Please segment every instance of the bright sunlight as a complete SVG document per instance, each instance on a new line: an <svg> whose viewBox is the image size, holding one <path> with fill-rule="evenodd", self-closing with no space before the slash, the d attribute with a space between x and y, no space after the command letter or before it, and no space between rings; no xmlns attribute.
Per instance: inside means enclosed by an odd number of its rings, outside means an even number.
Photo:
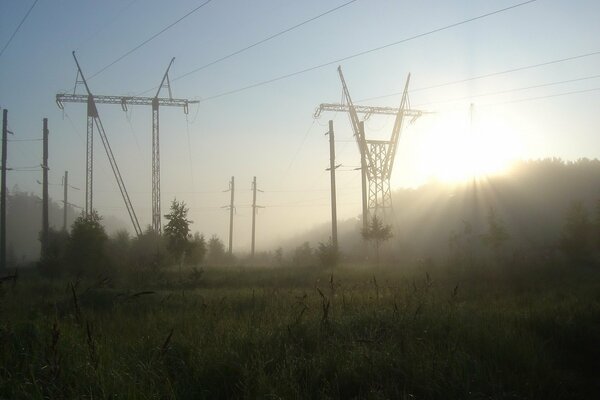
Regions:
<svg viewBox="0 0 600 400"><path fill-rule="evenodd" d="M429 116L430 124L422 134L420 163L419 168L427 178L454 183L506 172L508 168L521 154L521 144L514 130L508 123L488 114L476 113L471 120L469 113L461 112L445 112L437 115Z"/></svg>

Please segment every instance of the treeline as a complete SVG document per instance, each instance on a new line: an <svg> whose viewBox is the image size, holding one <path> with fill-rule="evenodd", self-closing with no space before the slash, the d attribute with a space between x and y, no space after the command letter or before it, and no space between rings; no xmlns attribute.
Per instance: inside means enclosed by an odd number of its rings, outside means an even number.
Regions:
<svg viewBox="0 0 600 400"><path fill-rule="evenodd" d="M501 245L503 257L547 258L560 255L588 261L596 257L596 245L600 240L600 160L581 159L574 162L566 162L556 158L518 162L505 174L458 184L431 182L418 188L396 190L393 194L394 219L392 220L393 236L382 248L382 259L396 263L413 263L428 259L440 262L454 256L458 246L467 243L474 257L491 258L494 252L485 238L495 229L490 226L490 215L507 236ZM339 222L338 230L341 253L349 260L359 259L364 256L365 247L360 232L362 224L359 218ZM288 243L286 247L292 254L298 243L308 242L309 247L325 241L330 237L330 224L326 223L306 234L296 238L295 243Z"/></svg>
<svg viewBox="0 0 600 400"><path fill-rule="evenodd" d="M161 235L150 228L137 237L131 237L126 230L120 230L109 237L102 223L102 218L95 210L87 215L82 213L72 224L69 231L51 229L47 246L38 264L41 273L51 277L58 277L66 274L79 277L112 277L118 273L124 275L156 275L168 267L177 265L196 268L205 262L215 266L231 263L230 257L226 252L222 241L214 235L208 241L198 232L192 234L190 230L191 221L187 219L188 209L183 202L173 200L169 213L164 216L168 220Z"/></svg>

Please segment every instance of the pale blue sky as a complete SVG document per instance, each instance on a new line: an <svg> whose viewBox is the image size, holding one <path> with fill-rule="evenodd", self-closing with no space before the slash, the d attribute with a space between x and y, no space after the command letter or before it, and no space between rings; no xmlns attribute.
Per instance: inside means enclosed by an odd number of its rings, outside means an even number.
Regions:
<svg viewBox="0 0 600 400"><path fill-rule="evenodd" d="M268 207L258 216L259 248L269 248L271 241L329 220L327 136L323 136L328 118L335 119L339 163L357 165L358 156L346 115L325 115L314 123L311 115L318 103L340 101L341 90L335 65L192 106L187 121L180 109L161 109L161 151L163 212L174 195L189 203L195 230L226 238L228 214L219 207L228 203L227 183L231 175L236 175L238 207L235 246L240 252L249 247L251 180L255 174L262 189L258 202ZM40 136L42 117L49 117L51 182L59 183L64 170L69 170L71 183L84 187L85 147L85 106L67 104L65 117L53 100L57 92L72 90L76 69L70 53L75 49L85 74L91 75L203 2L199 1L124 0L120 1L40 0L0 59L0 107L9 109L10 127L16 138ZM412 93L411 103L438 113L422 118L403 133L392 183L395 187L419 185L438 173L431 158L451 164L463 157L448 139L465 129L470 102L475 102L475 117L484 127L495 126L495 144L505 133L513 156L524 158L555 156L570 159L599 157L600 90L519 103L514 101L600 87L600 77L454 102L443 101L494 92L600 75L600 54L543 67ZM539 0L530 4L341 63L352 95L356 100L400 91L408 72L412 73L411 88L416 89L475 76L600 51L600 2L592 0ZM333 60L519 3L519 0L473 1L428 1L358 0L350 5L237 56L172 83L175 97L202 99ZM171 57L176 57L172 78L346 2L338 1L215 0L88 82L95 94L136 94L157 85ZM135 107L127 117L118 107L104 106L99 110L141 223L150 223L150 167L151 128L150 109ZM94 202L101 214L115 214L130 227L106 158L97 139ZM338 173L339 213L342 218L358 215L360 207L360 180L357 172ZM0 4L0 46L4 45L33 1L3 0ZM41 143L10 142L9 165L15 167L39 164ZM39 193L38 173L10 172L7 185ZM388 135L393 121L375 118L367 124L369 136ZM373 105L398 105L399 96L372 100ZM73 203L83 204L83 193L72 192ZM62 188L53 185L50 196L60 198Z"/></svg>

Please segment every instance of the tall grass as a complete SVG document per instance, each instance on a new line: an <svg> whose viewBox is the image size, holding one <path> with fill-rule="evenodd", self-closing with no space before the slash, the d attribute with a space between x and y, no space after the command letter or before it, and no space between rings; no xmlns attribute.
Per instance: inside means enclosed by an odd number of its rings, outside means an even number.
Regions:
<svg viewBox="0 0 600 400"><path fill-rule="evenodd" d="M459 272L392 268L347 268L325 271L308 268L286 269L208 269L192 284L181 280L177 272L140 287L126 281L109 283L98 280L74 282L45 280L32 273L22 275L16 286L3 286L0 304L0 398L192 398L344 398L455 399L577 399L598 398L600 387L596 378L600 365L600 270L547 267L543 270Z"/></svg>

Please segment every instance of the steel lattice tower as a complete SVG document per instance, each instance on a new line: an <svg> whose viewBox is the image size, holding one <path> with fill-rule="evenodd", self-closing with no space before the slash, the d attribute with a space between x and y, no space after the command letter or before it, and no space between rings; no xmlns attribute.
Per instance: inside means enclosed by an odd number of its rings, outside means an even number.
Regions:
<svg viewBox="0 0 600 400"><path fill-rule="evenodd" d="M411 123L425 113L424 111L410 109L408 97L408 88L410 80L410 74L408 75L399 108L387 107L361 106L355 105L352 100L340 66L338 72L342 85L344 102L340 104L322 103L315 112L314 117L318 118L323 111L348 112L361 157L361 172L363 184L363 227L367 224L371 217L376 215L391 224L392 204L390 180L399 139L406 118L411 118ZM363 114L366 121L372 114L387 115L392 115L396 117L390 140L367 140L364 129L364 121L359 120L358 114Z"/></svg>

